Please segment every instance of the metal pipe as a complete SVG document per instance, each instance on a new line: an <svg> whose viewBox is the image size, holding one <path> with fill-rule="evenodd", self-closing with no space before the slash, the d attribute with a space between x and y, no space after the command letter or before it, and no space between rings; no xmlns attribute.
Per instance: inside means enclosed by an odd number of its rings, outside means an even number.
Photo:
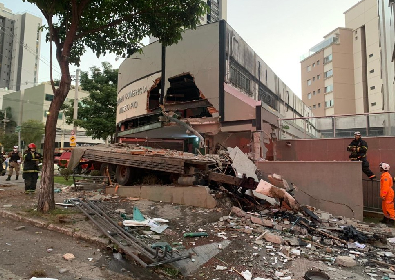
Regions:
<svg viewBox="0 0 395 280"><path fill-rule="evenodd" d="M78 204L73 201L71 202L90 219L95 225L101 229L104 234L113 242L115 243L120 247L130 256L137 262L144 267L147 267L147 264L143 261L128 248L126 247L110 235L107 231L102 228L96 220L94 220L90 214Z"/></svg>
<svg viewBox="0 0 395 280"><path fill-rule="evenodd" d="M385 111L385 112L367 113L349 114L325 116L315 116L309 117L291 118L277 118L280 120L287 120L312 119L318 119L332 117L342 117L357 116L372 115L391 114L395 114L395 111Z"/></svg>
<svg viewBox="0 0 395 280"><path fill-rule="evenodd" d="M122 234L125 239L131 239L132 242L140 243L135 245L141 246L140 249L144 249L153 254L154 256L155 252L155 251L139 240L133 236L128 236L124 230L116 223L99 207L92 202L88 201L87 202L91 208L92 208L99 213L99 214L104 216L107 220L110 223Z"/></svg>

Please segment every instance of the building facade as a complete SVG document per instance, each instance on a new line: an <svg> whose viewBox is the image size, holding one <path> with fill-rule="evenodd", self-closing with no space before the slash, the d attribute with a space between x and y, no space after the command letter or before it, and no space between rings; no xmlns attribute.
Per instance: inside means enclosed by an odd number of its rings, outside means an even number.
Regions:
<svg viewBox="0 0 395 280"><path fill-rule="evenodd" d="M0 88L4 88L18 91L38 84L38 77L40 54L41 31L39 29L42 23L42 19L27 13L21 14L14 14L1 3L0 4Z"/></svg>
<svg viewBox="0 0 395 280"><path fill-rule="evenodd" d="M10 107L13 115L13 119L18 126L29 120L34 120L39 121L45 124L51 102L53 99L53 93L50 83L42 83L40 85L23 90L10 93L3 96L3 109ZM69 138L73 129L73 125L66 124L64 113L60 110L56 127L57 131L56 142L56 146L60 148L66 147L70 147ZM86 136L83 129L79 128L77 131L76 138L77 145L104 143L100 140L94 140L90 137ZM67 102L75 97L75 90L71 89L65 101ZM78 95L80 99L87 97L89 93L79 90Z"/></svg>
<svg viewBox="0 0 395 280"><path fill-rule="evenodd" d="M164 91L161 93L161 46L157 41L143 48L143 52L134 54L122 63L119 70L117 119L118 141L194 152L197 146L204 146L204 152L214 152L218 145L238 147L255 158L269 158L275 156L266 154L267 148L281 134L285 137L298 137L303 133L301 128L309 124L302 121L290 122L279 128L278 117L311 116L311 111L292 91L226 22L222 20L215 23L203 25L194 30L189 30L184 33L182 41L167 48ZM159 104L163 97L163 107ZM197 135L203 136L204 140Z"/></svg>
<svg viewBox="0 0 395 280"><path fill-rule="evenodd" d="M336 114L351 114L355 113L354 81L352 29L338 28L333 31L324 37L324 40L309 50L311 54L301 61L302 93L302 99L305 104L311 108L314 116L330 116Z"/></svg>

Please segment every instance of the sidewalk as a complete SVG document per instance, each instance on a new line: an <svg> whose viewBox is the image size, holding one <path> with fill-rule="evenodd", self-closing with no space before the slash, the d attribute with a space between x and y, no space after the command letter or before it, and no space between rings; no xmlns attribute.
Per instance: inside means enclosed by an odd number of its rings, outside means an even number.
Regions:
<svg viewBox="0 0 395 280"><path fill-rule="evenodd" d="M40 185L40 181L37 182L37 190L35 194L24 194L24 182L21 175L19 175L19 180L15 180L15 174L11 177L11 181L6 181L7 176L0 176L0 216L2 217L24 222L40 228L44 228L64 234L74 238L87 241L102 246L108 245L108 240L99 237L102 235L89 221L86 221L85 216L77 211L73 208L56 207L57 209L54 213L45 215L37 213L38 191ZM67 199L77 195L76 193L55 193L55 202L62 202ZM63 185L56 185L55 188L65 187Z"/></svg>

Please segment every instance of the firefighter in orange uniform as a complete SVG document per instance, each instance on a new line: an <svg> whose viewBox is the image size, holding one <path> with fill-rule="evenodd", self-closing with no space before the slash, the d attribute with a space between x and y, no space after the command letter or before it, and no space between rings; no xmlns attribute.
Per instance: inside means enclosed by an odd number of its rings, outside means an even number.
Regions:
<svg viewBox="0 0 395 280"><path fill-rule="evenodd" d="M393 179L390 173L389 174L390 165L386 163L380 163L380 172L382 173L380 183L380 196L382 200L382 210L385 218L379 222L385 223L390 225L394 225L395 216L394 205L394 190L392 189L393 185Z"/></svg>

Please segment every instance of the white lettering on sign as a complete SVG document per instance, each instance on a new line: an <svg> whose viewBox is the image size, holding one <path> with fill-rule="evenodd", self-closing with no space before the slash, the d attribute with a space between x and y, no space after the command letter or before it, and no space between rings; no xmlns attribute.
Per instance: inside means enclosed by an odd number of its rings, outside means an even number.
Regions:
<svg viewBox="0 0 395 280"><path fill-rule="evenodd" d="M141 88L135 89L130 91L118 98L117 103L118 105L124 101L131 98L135 97L144 93L147 91L148 91L148 87L146 86L142 87L139 87Z"/></svg>
<svg viewBox="0 0 395 280"><path fill-rule="evenodd" d="M152 75L145 78L139 80L127 86L118 92L117 105L117 123L121 122L124 120L143 115L148 113L148 101L149 91L155 84L155 80L160 77L160 72Z"/></svg>
<svg viewBox="0 0 395 280"><path fill-rule="evenodd" d="M139 102L135 101L131 103L123 106L119 109L119 114L123 113L132 109L137 109L138 107L138 103Z"/></svg>

